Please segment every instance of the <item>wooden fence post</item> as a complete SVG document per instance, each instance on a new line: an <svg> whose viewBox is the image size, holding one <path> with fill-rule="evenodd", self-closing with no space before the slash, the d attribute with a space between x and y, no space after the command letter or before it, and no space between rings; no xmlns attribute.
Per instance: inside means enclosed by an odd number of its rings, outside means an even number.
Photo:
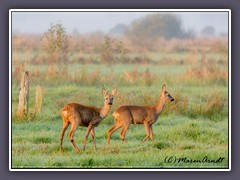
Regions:
<svg viewBox="0 0 240 180"><path fill-rule="evenodd" d="M39 84L36 88L36 112L41 113L42 111L42 100L43 90L42 86L39 86Z"/></svg>
<svg viewBox="0 0 240 180"><path fill-rule="evenodd" d="M23 71L21 82L21 87L19 95L19 102L18 106L17 115L19 117L21 117L27 114L28 112L29 96L29 73L30 72L26 71L24 73Z"/></svg>

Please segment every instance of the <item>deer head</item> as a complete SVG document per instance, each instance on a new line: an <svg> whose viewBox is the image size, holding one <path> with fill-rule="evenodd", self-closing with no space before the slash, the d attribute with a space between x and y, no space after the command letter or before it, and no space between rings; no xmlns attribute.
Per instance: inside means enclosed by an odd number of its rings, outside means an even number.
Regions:
<svg viewBox="0 0 240 180"><path fill-rule="evenodd" d="M162 87L162 93L161 91L162 97L164 100L165 103L167 100L174 101L174 99L166 90L166 86L165 83Z"/></svg>
<svg viewBox="0 0 240 180"><path fill-rule="evenodd" d="M116 95L117 91L117 88L114 88L110 94L104 89L106 88L102 88L102 94L105 100L104 103L104 105L109 105L110 107L113 103L114 95Z"/></svg>

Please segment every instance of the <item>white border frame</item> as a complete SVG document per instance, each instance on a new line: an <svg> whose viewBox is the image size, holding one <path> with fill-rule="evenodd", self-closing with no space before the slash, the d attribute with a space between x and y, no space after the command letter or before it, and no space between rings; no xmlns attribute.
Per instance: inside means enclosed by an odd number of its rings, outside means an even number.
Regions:
<svg viewBox="0 0 240 180"><path fill-rule="evenodd" d="M231 10L229 9L10 9L9 12L9 89L11 93L9 93L9 171L231 171ZM17 12L32 12L36 11L41 12L60 12L58 11L67 12L86 12L90 11L101 12L115 12L113 11L120 12L160 12L195 12L193 11L200 12L228 12L228 48L229 46L228 53L228 67L229 71L228 73L229 77L228 82L228 108L229 106L228 113L229 114L228 121L229 126L228 133L229 137L228 138L229 142L228 147L229 147L228 151L229 155L228 159L229 163L229 168L227 169L170 169L126 169L119 169L115 168L111 169L59 169L47 169L49 168L43 169L12 169L12 136L11 138L12 130L12 98L11 100L12 92L12 86L11 82L12 78L12 25L12 11Z"/></svg>

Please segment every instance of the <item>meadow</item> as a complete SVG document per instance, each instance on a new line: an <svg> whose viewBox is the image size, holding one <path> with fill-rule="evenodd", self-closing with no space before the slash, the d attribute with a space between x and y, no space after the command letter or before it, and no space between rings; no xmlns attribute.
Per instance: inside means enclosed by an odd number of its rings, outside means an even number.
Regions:
<svg viewBox="0 0 240 180"><path fill-rule="evenodd" d="M228 58L225 52L210 50L204 52L200 51L148 51L141 56L136 52L130 52L125 56L133 63L115 62L110 64L101 62L99 53L72 54L71 60L67 65L67 74L63 75L54 72L49 73L48 69L49 65L45 63L32 63L37 51L14 51L12 65L12 161L12 168L228 168L228 136L229 132L228 127ZM70 128L66 131L63 143L63 153L59 153L60 143L60 135L62 124L60 113L61 108L68 102L73 102L100 107L104 104L101 92L102 86L110 91L117 86L118 91L109 114L95 130L98 150L94 152L92 140L90 136L86 149L77 154L67 136ZM175 101L167 104L158 120L153 126L155 141L148 140L143 144L139 144L145 136L145 130L143 125L131 125L126 134L127 144L123 143L119 136L120 130L116 131L112 136L110 146L106 142L108 129L115 123L112 114L120 105L152 105L156 103L164 82L167 86L167 91L174 97ZM24 118L20 118L15 115L17 110L20 80L22 70L30 71L30 83L29 112ZM43 86L44 91L42 113L35 113L35 88L38 84ZM73 136L80 150L83 144L86 128L79 127ZM168 157L172 157L175 161L169 162ZM89 59L82 64L81 60ZM146 59L140 62L139 58ZM221 162L218 158L223 158Z"/></svg>

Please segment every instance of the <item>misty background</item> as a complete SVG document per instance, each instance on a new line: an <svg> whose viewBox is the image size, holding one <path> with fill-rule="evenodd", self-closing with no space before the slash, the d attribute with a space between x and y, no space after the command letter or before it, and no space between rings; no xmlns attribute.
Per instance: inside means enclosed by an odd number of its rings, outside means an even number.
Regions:
<svg viewBox="0 0 240 180"><path fill-rule="evenodd" d="M203 35L204 28L211 27L212 31L210 35L216 36L220 36L227 35L228 31L228 12L161 12L96 12L12 12L12 32L18 34L41 34L48 30L52 22L54 24L61 23L65 29L69 33L76 33L85 34L89 33L98 32L120 35L123 33L123 29L127 28L134 20L140 19L149 14L174 14L180 18L181 24L183 29L194 32L194 36L199 36Z"/></svg>

